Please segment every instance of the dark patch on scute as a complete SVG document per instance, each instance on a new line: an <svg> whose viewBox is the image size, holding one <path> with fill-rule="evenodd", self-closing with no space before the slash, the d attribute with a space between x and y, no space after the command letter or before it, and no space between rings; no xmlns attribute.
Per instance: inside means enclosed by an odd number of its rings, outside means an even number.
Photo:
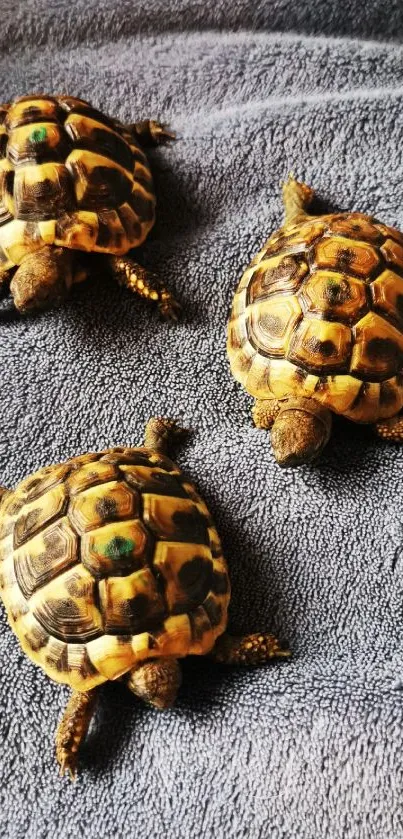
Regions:
<svg viewBox="0 0 403 839"><path fill-rule="evenodd" d="M324 357L329 358L336 354L337 350L333 342L329 340L322 341L315 337L316 336L311 336L306 342L306 346L310 353Z"/></svg>
<svg viewBox="0 0 403 839"><path fill-rule="evenodd" d="M22 113L22 117L24 121L36 121L40 122L43 116L41 108L34 106L30 105L23 109Z"/></svg>
<svg viewBox="0 0 403 839"><path fill-rule="evenodd" d="M150 601L146 594L140 593L123 604L126 607L125 610L133 623L134 627L145 622L150 611L151 606Z"/></svg>
<svg viewBox="0 0 403 839"><path fill-rule="evenodd" d="M80 199L77 203L80 209L97 211L103 208L112 208L129 201L132 190L132 180L119 169L114 166L112 162L110 166L101 165L88 169L83 161L78 159L67 163L67 167L71 172L75 180L80 181L81 185L85 185Z"/></svg>
<svg viewBox="0 0 403 839"><path fill-rule="evenodd" d="M27 540L33 532L41 516L42 512L41 508L36 508L20 516L15 523L14 534L14 547L19 547L23 542Z"/></svg>
<svg viewBox="0 0 403 839"><path fill-rule="evenodd" d="M265 314L260 320L260 326L263 331L273 336L281 336L284 331L284 324L281 318L277 316L270 314Z"/></svg>
<svg viewBox="0 0 403 839"><path fill-rule="evenodd" d="M338 271L348 273L348 270L354 260L355 256L355 251L351 248L341 248L337 251L336 260L336 266Z"/></svg>
<svg viewBox="0 0 403 839"><path fill-rule="evenodd" d="M87 597L91 599L93 594L94 584L90 581L82 577L80 574L76 573L71 576L66 580L65 584L66 592L73 597ZM79 609L77 613L81 613Z"/></svg>
<svg viewBox="0 0 403 839"><path fill-rule="evenodd" d="M292 256L286 256L277 267L265 270L261 280L262 288L268 288L276 282L290 280L297 274L299 265L298 261Z"/></svg>
<svg viewBox="0 0 403 839"><path fill-rule="evenodd" d="M14 170L7 170L4 174L2 181L3 187L3 193L7 194L11 197L13 197L14 189L15 174Z"/></svg>
<svg viewBox="0 0 403 839"><path fill-rule="evenodd" d="M73 600L68 598L60 599L48 599L47 603L50 610L55 614L68 618L73 618L81 616L81 610Z"/></svg>
<svg viewBox="0 0 403 839"><path fill-rule="evenodd" d="M352 406L351 404L351 409L353 409L359 406L361 402L365 399L369 386L369 382L363 382L356 396L353 401Z"/></svg>
<svg viewBox="0 0 403 839"><path fill-rule="evenodd" d="M117 643L123 646L127 644L127 643L131 643L132 636L128 634L120 634L118 635L117 636Z"/></svg>
<svg viewBox="0 0 403 839"><path fill-rule="evenodd" d="M207 632L211 629L211 625L204 608L200 606L188 615L191 627L192 640L195 642L201 641L206 632Z"/></svg>
<svg viewBox="0 0 403 839"><path fill-rule="evenodd" d="M45 178L32 183L26 182L23 177L19 178L15 184L14 194L16 210L16 217L23 220L42 220L59 218L63 213L75 209L75 197L72 182L66 169L59 167L55 179Z"/></svg>
<svg viewBox="0 0 403 839"><path fill-rule="evenodd" d="M43 534L43 541L45 545L47 557L50 560L56 560L64 556L66 548L65 540L63 539L59 530L55 529Z"/></svg>
<svg viewBox="0 0 403 839"><path fill-rule="evenodd" d="M303 369L298 367L299 368L296 368L293 374L293 378L297 385L298 384L303 384L308 375L309 375L307 371Z"/></svg>
<svg viewBox="0 0 403 839"><path fill-rule="evenodd" d="M217 594L222 595L227 593L229 589L229 582L228 577L226 573L214 570L212 580L211 589L213 593Z"/></svg>
<svg viewBox="0 0 403 839"><path fill-rule="evenodd" d="M380 397L379 395L380 402L383 406L387 406L395 403L396 399L396 389L391 383L387 382L382 382L380 385Z"/></svg>
<svg viewBox="0 0 403 839"><path fill-rule="evenodd" d="M187 498L188 495L181 485L176 476L162 472L153 471L148 479L139 476L134 473L122 471L122 475L131 488L144 493L152 493L166 496L182 498Z"/></svg>
<svg viewBox="0 0 403 839"><path fill-rule="evenodd" d="M81 114L101 123L115 131L116 129L116 124L114 120L84 101L80 102L76 100L72 103L72 107L69 107L68 98L67 101L62 101L61 106L71 113Z"/></svg>
<svg viewBox="0 0 403 839"><path fill-rule="evenodd" d="M19 512L24 505L24 501L20 498L16 498L8 507L7 509L7 513L14 516Z"/></svg>
<svg viewBox="0 0 403 839"><path fill-rule="evenodd" d="M185 541L194 542L200 544L209 544L208 523L205 516L194 506L189 512L181 511L177 511L172 514L172 520L175 526L177 533L175 534L176 538Z"/></svg>
<svg viewBox="0 0 403 839"><path fill-rule="evenodd" d="M84 648L77 668L82 678L84 679L98 674L99 671L96 669L91 660L85 647Z"/></svg>
<svg viewBox="0 0 403 839"><path fill-rule="evenodd" d="M403 320L403 294L398 294L395 303L396 309L401 320Z"/></svg>
<svg viewBox="0 0 403 839"><path fill-rule="evenodd" d="M203 603L203 607L207 614L210 621L212 627L215 627L219 625L222 619L222 609L221 604L217 603L217 602L213 596L209 596Z"/></svg>
<svg viewBox="0 0 403 839"><path fill-rule="evenodd" d="M115 500L110 497L106 496L101 498L96 502L95 509L97 514L100 518L104 520L108 520L117 516L118 512L118 506Z"/></svg>
<svg viewBox="0 0 403 839"><path fill-rule="evenodd" d="M184 563L178 572L178 579L181 587L189 600L195 604L202 602L212 587L213 571L212 561L201 556L196 556Z"/></svg>
<svg viewBox="0 0 403 839"><path fill-rule="evenodd" d="M152 198L148 198L142 193L138 191L134 191L130 199L130 203L136 213L142 221L151 221L154 217L154 202Z"/></svg>
<svg viewBox="0 0 403 839"><path fill-rule="evenodd" d="M25 633L25 637L28 644L29 644L33 651L37 652L45 646L49 640L49 636L47 632L40 626L33 626L29 631Z"/></svg>
<svg viewBox="0 0 403 839"><path fill-rule="evenodd" d="M121 206L116 210L122 223L124 229L128 238L132 241L140 240L141 234L141 226L138 221L136 221L133 215L128 208Z"/></svg>
<svg viewBox="0 0 403 839"><path fill-rule="evenodd" d="M398 364L402 357L402 354L397 344L391 338L374 337L369 340L366 348L368 357L372 361L376 361L380 359L391 364Z"/></svg>
<svg viewBox="0 0 403 839"><path fill-rule="evenodd" d="M330 306L339 306L351 299L351 290L348 282L344 277L340 282L329 280L326 284L324 290L324 295L326 300Z"/></svg>
<svg viewBox="0 0 403 839"><path fill-rule="evenodd" d="M77 127L72 123L68 123L66 129L74 141L74 148L91 151L106 157L120 165L132 174L134 165L133 156L130 148L122 138L114 132L107 131L100 128L92 128L90 135L84 136L79 136L78 132L74 130Z"/></svg>
<svg viewBox="0 0 403 839"><path fill-rule="evenodd" d="M98 215L98 230L96 242L97 246L104 248L110 247L112 242L116 237L116 233L112 233L111 229L108 223L102 220L99 213Z"/></svg>
<svg viewBox="0 0 403 839"><path fill-rule="evenodd" d="M62 647L58 644L50 643L48 647L48 653L45 660L50 666L55 668L59 672L69 672L68 653L68 648L66 643Z"/></svg>
<svg viewBox="0 0 403 839"><path fill-rule="evenodd" d="M153 466L152 462L150 461L150 457L143 453L129 455L122 451L114 452L116 451L111 451L100 458L101 461L105 461L117 465L121 464L134 465Z"/></svg>

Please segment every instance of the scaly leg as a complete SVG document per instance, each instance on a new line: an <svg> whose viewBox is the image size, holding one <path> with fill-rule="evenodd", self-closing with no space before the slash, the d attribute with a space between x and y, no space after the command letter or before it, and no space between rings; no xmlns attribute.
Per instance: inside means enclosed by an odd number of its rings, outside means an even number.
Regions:
<svg viewBox="0 0 403 839"><path fill-rule="evenodd" d="M151 119L147 119L127 126L127 128L134 136L143 148L165 144L170 142L176 139L176 134L168 129L166 125Z"/></svg>
<svg viewBox="0 0 403 839"><path fill-rule="evenodd" d="M26 256L12 278L10 289L16 309L23 314L29 313L33 310L48 308L59 305L63 302L73 282L73 268L74 256L71 250L53 246L47 246Z"/></svg>
<svg viewBox="0 0 403 839"><path fill-rule="evenodd" d="M218 639L210 655L214 660L220 663L250 666L253 665L261 665L274 658L285 658L291 655L290 651L281 647L277 639L272 634L266 633L255 633L244 636L232 636L227 633L223 633Z"/></svg>
<svg viewBox="0 0 403 839"><path fill-rule="evenodd" d="M299 182L290 174L287 180L282 186L285 215L285 219L284 226L290 225L304 220L308 215L307 210L314 196L314 190L303 182Z"/></svg>
<svg viewBox="0 0 403 839"><path fill-rule="evenodd" d="M86 735L94 709L97 692L96 688L86 692L81 692L75 691L70 698L61 721L59 724L56 735L56 753L57 759L60 765L60 774L64 775L66 771L69 772L71 779L75 779L76 775L77 759L77 754L81 743Z"/></svg>
<svg viewBox="0 0 403 839"><path fill-rule="evenodd" d="M144 444L146 448L149 448L162 454L168 454L170 448L174 443L175 440L180 440L187 434L186 430L181 428L174 419L159 417L153 417L148 421L145 432L145 440Z"/></svg>
<svg viewBox="0 0 403 839"><path fill-rule="evenodd" d="M257 428L267 429L271 429L276 419L281 407L281 401L274 398L272 399L257 399L252 410L252 414L254 423Z"/></svg>
<svg viewBox="0 0 403 839"><path fill-rule="evenodd" d="M109 256L108 261L114 275L120 284L128 288L146 299L157 302L162 317L167 320L177 321L181 308L172 295L164 286L157 276L147 271L128 256Z"/></svg>
<svg viewBox="0 0 403 839"><path fill-rule="evenodd" d="M403 412L402 412L390 418L381 420L373 425L374 432L381 438L393 442L403 442Z"/></svg>
<svg viewBox="0 0 403 839"><path fill-rule="evenodd" d="M178 661L174 658L164 657L149 660L134 668L129 674L126 683L130 690L140 698L157 708L161 710L171 707L176 699L177 693L181 683L181 673Z"/></svg>

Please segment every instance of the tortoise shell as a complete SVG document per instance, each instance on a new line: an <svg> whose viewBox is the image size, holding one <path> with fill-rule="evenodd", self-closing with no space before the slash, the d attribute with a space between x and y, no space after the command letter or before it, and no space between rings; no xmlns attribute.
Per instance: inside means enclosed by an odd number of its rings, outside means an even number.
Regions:
<svg viewBox="0 0 403 839"><path fill-rule="evenodd" d="M0 267L7 269L20 264L26 254L51 244L79 250L123 254L143 241L154 223L155 199L152 179L146 156L131 133L117 121L106 116L83 100L65 96L55 97L42 95L19 98L10 104L0 106Z"/></svg>
<svg viewBox="0 0 403 839"><path fill-rule="evenodd" d="M158 656L182 656L207 653L225 628L230 591L227 570L218 535L205 504L177 466L164 456L146 448L118 448L74 458L60 465L43 468L3 497L0 512L0 591L12 627L27 655L53 679L70 685L75 690L87 690L107 680L118 678L140 661Z"/></svg>
<svg viewBox="0 0 403 839"><path fill-rule="evenodd" d="M272 236L244 273L235 295L228 332L228 351L232 372L250 394L259 399L282 398L292 395L313 397L331 410L359 422L371 422L396 414L403 404L403 234L362 213L339 213L306 218L299 223L285 226Z"/></svg>

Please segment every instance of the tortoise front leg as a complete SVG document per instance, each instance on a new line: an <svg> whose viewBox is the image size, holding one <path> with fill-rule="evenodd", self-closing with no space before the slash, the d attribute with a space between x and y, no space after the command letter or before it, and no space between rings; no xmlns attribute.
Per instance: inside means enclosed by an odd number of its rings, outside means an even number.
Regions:
<svg viewBox="0 0 403 839"><path fill-rule="evenodd" d="M290 651L282 648L275 636L269 633L255 633L242 636L232 636L227 633L223 633L218 639L210 654L213 659L219 663L242 665L248 666L255 665L261 665L269 661L274 658L285 658L291 655Z"/></svg>
<svg viewBox="0 0 403 839"><path fill-rule="evenodd" d="M401 412L391 418L383 419L374 424L373 428L377 436L391 442L403 442L403 412Z"/></svg>
<svg viewBox="0 0 403 839"><path fill-rule="evenodd" d="M171 293L167 290L158 277L145 269L128 256L109 256L108 261L115 277L120 284L143 297L151 301L155 301L158 305L160 313L164 319L168 320L177 321L181 308Z"/></svg>
<svg viewBox="0 0 403 839"><path fill-rule="evenodd" d="M257 399L252 410L252 415L255 426L262 429L271 429L277 417L281 407L281 401L274 398L270 399Z"/></svg>
<svg viewBox="0 0 403 839"><path fill-rule="evenodd" d="M60 772L62 776L68 771L72 780L76 778L77 759L79 747L85 737L93 714L97 692L97 688L84 692L75 691L70 698L56 733L56 756L60 766Z"/></svg>

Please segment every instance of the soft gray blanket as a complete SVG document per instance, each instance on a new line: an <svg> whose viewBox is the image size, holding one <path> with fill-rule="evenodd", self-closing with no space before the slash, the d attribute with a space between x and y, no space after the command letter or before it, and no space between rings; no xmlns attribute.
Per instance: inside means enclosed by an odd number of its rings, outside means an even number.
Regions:
<svg viewBox="0 0 403 839"><path fill-rule="evenodd" d="M402 448L377 442L369 430L340 421L319 466L283 472L275 465L266 434L253 428L250 413L251 400L231 378L225 354L225 327L232 295L243 268L282 218L279 183L291 169L316 187L323 205L368 211L403 229L403 48L403 12L400 0L317 1L179 0L116 0L103 4L90 0L27 0L16 7L1 0L1 100L32 91L66 92L80 96L124 120L154 116L168 120L181 136L177 144L151 154L159 201L158 224L138 258L162 276L185 305L186 319L175 327L159 323L154 310L108 281L79 287L63 309L0 329L1 402L0 482L11 486L35 468L87 450L141 442L145 420L153 413L177 416L195 431L178 456L210 505L223 539L232 579L231 629L241 631L271 629L289 641L294 660L254 671L227 670L197 658L184 662L184 684L175 710L162 714L145 707L118 684L105 686L81 765L77 785L58 778L52 738L69 690L50 682L23 654L0 612L0 837L35 839L134 837L248 839L398 839L402 837L403 555Z"/></svg>

